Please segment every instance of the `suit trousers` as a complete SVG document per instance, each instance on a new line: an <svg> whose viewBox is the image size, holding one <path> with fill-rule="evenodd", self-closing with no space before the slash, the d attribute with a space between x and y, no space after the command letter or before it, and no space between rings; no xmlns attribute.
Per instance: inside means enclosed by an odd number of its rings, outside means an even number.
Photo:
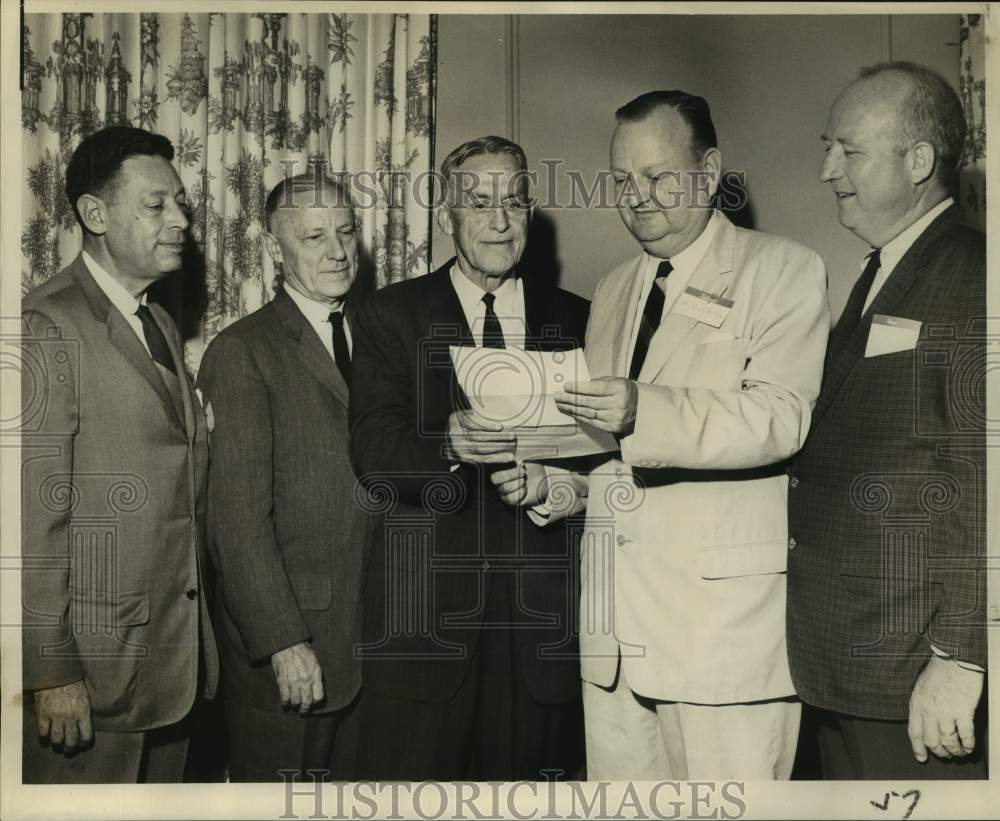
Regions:
<svg viewBox="0 0 1000 821"><path fill-rule="evenodd" d="M987 778L987 737L984 708L978 711L976 717L976 748L971 756L959 759L939 759L930 752L926 762L921 764L914 758L907 731L907 721L887 721L864 719L810 707L815 714L818 727L818 739L824 780L969 780Z"/></svg>
<svg viewBox="0 0 1000 821"><path fill-rule="evenodd" d="M620 663L617 679L610 689L584 681L583 699L586 722L587 775L589 780L788 780L793 767L801 714L801 704L795 697L743 704L709 705L653 700L634 693L625 679L624 667Z"/></svg>
<svg viewBox="0 0 1000 821"><path fill-rule="evenodd" d="M364 780L536 780L578 778L584 759L582 708L579 698L562 704L539 704L530 697L515 651L514 632L510 629L512 582L504 572L494 572L487 601L484 622L463 682L452 698L441 702L420 702L362 690L358 778ZM405 662L399 662L399 675L405 675Z"/></svg>
<svg viewBox="0 0 1000 821"><path fill-rule="evenodd" d="M332 712L301 716L295 711L280 711L266 710L229 699L224 700L229 737L229 781L234 782L279 782L285 780L282 771L296 771L295 780L312 780L310 770L318 781L353 781L357 746L357 697L348 706Z"/></svg>
<svg viewBox="0 0 1000 821"><path fill-rule="evenodd" d="M31 707L23 709L22 780L24 784L110 784L133 783L179 783L183 781L190 731L188 719L153 730L134 732L114 732L95 730L93 745L70 756L56 751L39 739L36 715Z"/></svg>

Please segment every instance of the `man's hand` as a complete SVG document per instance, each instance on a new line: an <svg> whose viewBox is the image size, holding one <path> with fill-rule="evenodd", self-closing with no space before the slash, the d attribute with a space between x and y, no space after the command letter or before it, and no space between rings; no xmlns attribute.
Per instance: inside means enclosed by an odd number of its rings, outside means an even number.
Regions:
<svg viewBox="0 0 1000 821"><path fill-rule="evenodd" d="M638 388L634 381L618 377L602 377L592 381L565 384L565 394L556 394L555 401L559 410L594 427L619 436L625 436L633 433L638 401Z"/></svg>
<svg viewBox="0 0 1000 821"><path fill-rule="evenodd" d="M546 500L548 480L544 466L538 463L526 462L492 473L491 479L504 503L511 506L532 506Z"/></svg>
<svg viewBox="0 0 1000 821"><path fill-rule="evenodd" d="M271 660L283 706L297 708L300 714L306 715L313 706L323 700L324 694L321 669L317 658L311 646L307 642L302 642L272 654Z"/></svg>
<svg viewBox="0 0 1000 821"><path fill-rule="evenodd" d="M984 674L977 671L963 668L953 660L932 656L918 677L910 697L908 731L915 759L921 763L926 762L928 749L940 758L962 757L973 752L975 745L973 716L982 692Z"/></svg>
<svg viewBox="0 0 1000 821"><path fill-rule="evenodd" d="M516 434L509 432L505 432L502 425L482 417L471 410L455 411L450 415L446 430L446 451L448 459L458 462L471 462L485 464L500 464L513 462L516 445Z"/></svg>
<svg viewBox="0 0 1000 821"><path fill-rule="evenodd" d="M81 680L76 682L48 689L37 690L34 695L39 735L42 738L48 737L53 748L59 748L67 754L89 746L93 740L93 730L89 697L85 683Z"/></svg>

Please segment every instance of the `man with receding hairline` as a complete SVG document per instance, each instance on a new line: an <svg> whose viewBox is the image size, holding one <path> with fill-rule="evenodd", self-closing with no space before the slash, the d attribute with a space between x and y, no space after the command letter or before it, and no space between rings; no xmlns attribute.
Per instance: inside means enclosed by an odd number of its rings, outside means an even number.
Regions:
<svg viewBox="0 0 1000 821"><path fill-rule="evenodd" d="M982 233L964 226L949 192L962 150L966 122L957 94L941 76L914 63L898 62L867 67L835 100L822 138L826 152L819 175L834 190L840 223L872 247L832 336L812 431L790 474L790 535L797 546L788 559L788 641L792 677L803 701L817 708L824 778L854 779L985 778L981 697L987 654L985 620L985 242Z"/></svg>
<svg viewBox="0 0 1000 821"><path fill-rule="evenodd" d="M353 208L346 186L321 174L319 165L313 171L283 179L267 196L264 243L280 277L280 288L271 302L222 331L207 349L197 381L214 415L209 480L210 544L219 575L219 617L232 781L280 781L290 770L305 779L307 769L323 780L352 778L355 752L350 717L360 682L360 664L353 654L359 626L362 555L367 538L366 520L356 503L347 446L352 350L352 292L359 260Z"/></svg>

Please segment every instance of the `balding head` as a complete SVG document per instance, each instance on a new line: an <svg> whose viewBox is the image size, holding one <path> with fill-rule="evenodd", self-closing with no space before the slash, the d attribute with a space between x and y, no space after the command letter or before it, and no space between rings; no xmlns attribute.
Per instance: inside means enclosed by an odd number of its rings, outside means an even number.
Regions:
<svg viewBox="0 0 1000 821"><path fill-rule="evenodd" d="M945 186L949 184L960 163L966 132L965 115L957 93L941 75L925 67L909 62L897 61L878 64L861 69L859 76L841 95L856 94L870 104L884 111L888 115L886 126L891 129L897 150L903 152L916 143L925 142L931 145L935 152L935 176L938 182Z"/></svg>

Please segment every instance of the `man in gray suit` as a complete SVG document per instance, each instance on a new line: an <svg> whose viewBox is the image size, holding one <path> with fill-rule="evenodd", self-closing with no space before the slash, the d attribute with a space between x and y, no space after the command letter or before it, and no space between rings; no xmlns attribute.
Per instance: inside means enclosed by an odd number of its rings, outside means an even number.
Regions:
<svg viewBox="0 0 1000 821"><path fill-rule="evenodd" d="M25 692L22 780L28 783L104 783L181 781L184 769L192 707L200 691L211 698L217 681L217 656L202 583L207 436L206 419L184 368L180 336L166 312L145 299L148 286L180 268L187 224L185 190L171 163L173 149L167 138L129 126L98 130L80 143L66 169L66 193L83 231L83 251L66 269L26 296L23 305L22 436L23 684Z"/></svg>
<svg viewBox="0 0 1000 821"><path fill-rule="evenodd" d="M352 657L359 626L362 559L367 534L365 517L354 500L355 481L347 450L351 343L347 298L356 277L358 254L352 205L344 186L320 175L304 174L284 179L267 197L265 246L282 275L282 285L273 301L221 332L205 353L198 382L214 415L209 482L211 547L219 575L221 648L230 749L230 779L236 781L276 781L283 771L319 770L336 779L350 778L355 759L348 718L360 685L360 664Z"/></svg>

